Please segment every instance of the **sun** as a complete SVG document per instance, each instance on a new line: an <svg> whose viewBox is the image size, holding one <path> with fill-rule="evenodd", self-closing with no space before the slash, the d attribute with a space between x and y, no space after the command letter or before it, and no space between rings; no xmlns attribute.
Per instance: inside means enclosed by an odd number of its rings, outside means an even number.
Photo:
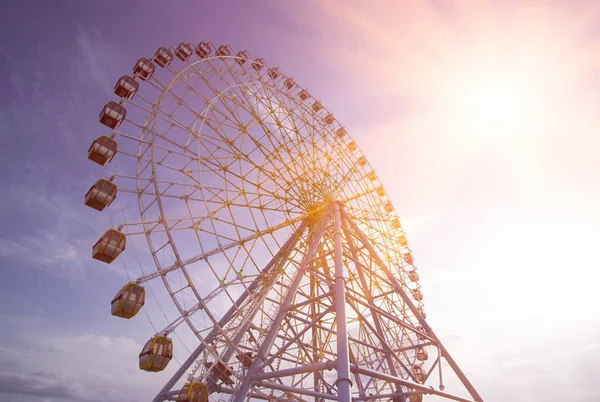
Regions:
<svg viewBox="0 0 600 402"><path fill-rule="evenodd" d="M518 130L526 123L529 113L533 113L534 104L532 102L528 84L525 78L517 75L507 74L501 71L478 74L465 83L461 109L462 116L468 128L480 131L484 134L507 134L511 131Z"/></svg>
<svg viewBox="0 0 600 402"><path fill-rule="evenodd" d="M535 129L544 118L544 111L550 99L548 91L547 76L543 67L543 60L539 60L534 56L524 56L515 60L510 60L499 55L473 55L465 56L462 61L446 69L444 79L443 89L438 91L443 95L439 100L444 111L450 119L455 129L471 138L476 137L513 138Z"/></svg>

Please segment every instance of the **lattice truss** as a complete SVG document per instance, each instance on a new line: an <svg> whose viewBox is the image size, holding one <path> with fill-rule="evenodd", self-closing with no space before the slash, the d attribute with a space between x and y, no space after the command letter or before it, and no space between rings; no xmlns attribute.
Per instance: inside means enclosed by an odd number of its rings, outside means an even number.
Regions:
<svg viewBox="0 0 600 402"><path fill-rule="evenodd" d="M382 184L348 132L318 100L276 68L268 68L262 59L252 60L245 51L233 55L231 48L205 42L161 49L149 60L141 59L134 69L134 77L123 77L114 89L122 98L104 108L100 118L111 130L105 137L118 144L116 168L109 181L116 187L105 207L117 196L127 198L139 206L139 220L123 220L117 231L128 238L145 237L156 270L131 281L140 287L154 279L163 283L177 310L167 326L157 331L157 336L168 337L185 323L196 339L195 349L155 400L182 400L182 382L206 384L211 400L254 398L272 400L307 400L336 399L338 394L335 270L335 215L339 220L347 319L348 348L353 400L385 399L420 401L423 394L431 393L457 400L481 400L425 321L419 278L402 227ZM448 360L450 370L460 378L472 399L455 396L434 388L430 383L442 381L442 360Z"/></svg>

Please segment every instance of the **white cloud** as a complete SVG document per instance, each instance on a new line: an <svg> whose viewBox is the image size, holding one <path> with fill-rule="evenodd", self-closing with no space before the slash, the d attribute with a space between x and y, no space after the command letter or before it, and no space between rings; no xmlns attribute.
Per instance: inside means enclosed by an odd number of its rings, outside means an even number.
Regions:
<svg viewBox="0 0 600 402"><path fill-rule="evenodd" d="M49 326L44 321L17 319L6 320L14 325L20 330L19 345L0 344L0 399L4 400L11 395L29 396L29 401L42 401L46 399L75 400L85 402L105 401L122 402L150 400L177 367L174 361L164 373L148 373L139 371L137 357L143 345L128 337L76 332L70 332L63 329Z"/></svg>

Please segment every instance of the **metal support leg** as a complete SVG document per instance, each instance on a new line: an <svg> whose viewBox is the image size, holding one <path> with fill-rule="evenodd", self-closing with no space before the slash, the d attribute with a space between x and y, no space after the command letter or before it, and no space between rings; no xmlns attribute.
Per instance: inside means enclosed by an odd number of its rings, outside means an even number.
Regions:
<svg viewBox="0 0 600 402"><path fill-rule="evenodd" d="M345 211L341 211L344 221L348 223L377 264L386 275L395 288L398 293L430 337L434 339L441 351L443 356L475 401L482 401L481 397L454 360L436 335L420 313L404 290L402 286L384 262L379 256L371 244L368 238Z"/></svg>
<svg viewBox="0 0 600 402"><path fill-rule="evenodd" d="M352 382L350 376L350 368L348 339L346 309L345 284L346 280L342 257L342 235L340 209L339 203L334 203L334 251L335 273L335 293L337 332L337 363L336 367L338 374L338 378L336 382L338 390L338 401L343 402L350 402Z"/></svg>
<svg viewBox="0 0 600 402"><path fill-rule="evenodd" d="M271 324L270 328L260 347L256 356L247 372L247 374L235 395L233 402L242 402L247 398L251 385L259 371L262 364L268 360L268 354L275 340L281 324L294 298L296 292L305 273L306 268L308 264L312 259L320 242L327 225L331 218L331 211L328 211L323 217L317 229L314 233L309 245L286 296L275 318Z"/></svg>
<svg viewBox="0 0 600 402"><path fill-rule="evenodd" d="M192 365L205 349L205 344L211 343L221 332L223 327L232 319L235 317L235 313L248 297L252 295L257 287L263 285L262 277L259 277L251 283L246 291L242 294L231 308L226 313L219 322L204 339L204 340L191 354L173 376L165 385L152 401L159 402L163 401L165 396ZM277 267L279 262L285 259L296 245L307 225L305 220L296 231L290 237L279 251L270 261L265 267L261 273L265 275L269 273Z"/></svg>

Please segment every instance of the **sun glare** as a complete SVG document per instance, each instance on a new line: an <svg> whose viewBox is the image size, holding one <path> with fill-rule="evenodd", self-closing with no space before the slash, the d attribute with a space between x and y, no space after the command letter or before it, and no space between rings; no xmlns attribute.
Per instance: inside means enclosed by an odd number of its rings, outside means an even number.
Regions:
<svg viewBox="0 0 600 402"><path fill-rule="evenodd" d="M460 113L468 128L476 130L482 134L507 134L522 127L526 122L528 113L532 113L534 105L531 103L526 80L522 77L506 75L501 71L491 71L486 74L481 74L469 80L465 86L461 101L458 106L462 109Z"/></svg>
<svg viewBox="0 0 600 402"><path fill-rule="evenodd" d="M508 58L504 52L493 53L488 50L472 49L462 54L459 61L451 62L445 66L441 85L443 89L436 89L443 110L447 115L457 131L471 136L480 137L490 136L495 137L518 136L529 132L540 126L544 120L546 111L552 99L550 95L553 77L547 66L548 56L533 44L522 43L515 46L513 58Z"/></svg>

